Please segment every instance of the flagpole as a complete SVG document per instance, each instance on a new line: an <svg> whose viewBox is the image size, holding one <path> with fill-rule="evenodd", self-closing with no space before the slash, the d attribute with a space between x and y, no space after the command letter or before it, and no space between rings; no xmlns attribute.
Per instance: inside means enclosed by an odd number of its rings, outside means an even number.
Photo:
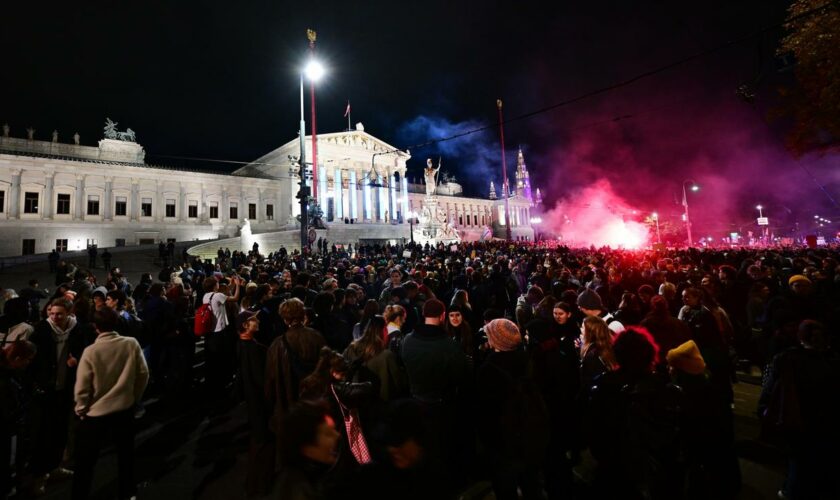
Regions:
<svg viewBox="0 0 840 500"><path fill-rule="evenodd" d="M503 105L501 99L497 99L497 104L499 120L501 146L502 160L502 169L503 179L502 194L504 198L506 239L510 241L512 237L510 225L509 204L509 189L507 185L506 163L505 154L504 133L502 107Z"/></svg>

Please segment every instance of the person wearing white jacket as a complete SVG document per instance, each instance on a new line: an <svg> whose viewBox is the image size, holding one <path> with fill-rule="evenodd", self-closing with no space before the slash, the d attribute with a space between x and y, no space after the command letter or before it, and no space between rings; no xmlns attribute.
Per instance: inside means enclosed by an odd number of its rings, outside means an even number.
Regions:
<svg viewBox="0 0 840 500"><path fill-rule="evenodd" d="M119 498L124 499L132 498L135 494L134 471L134 405L140 401L149 379L149 372L140 346L136 339L120 335L115 330L121 322L117 312L108 307L95 312L93 319L97 333L96 341L84 350L79 363L75 388L75 412L80 420L76 440L76 465L72 495L72 499L85 499L89 496L93 475L93 470L106 437L112 437L117 450Z"/></svg>

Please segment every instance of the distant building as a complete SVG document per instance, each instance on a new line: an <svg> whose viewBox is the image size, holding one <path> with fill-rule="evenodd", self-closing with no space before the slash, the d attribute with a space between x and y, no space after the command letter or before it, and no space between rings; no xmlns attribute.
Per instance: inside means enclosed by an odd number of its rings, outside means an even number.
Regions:
<svg viewBox="0 0 840 500"><path fill-rule="evenodd" d="M0 227L4 233L0 245L0 257L83 249L90 245L109 247L159 243L163 241L199 241L235 237L246 218L254 234L277 234L270 241L290 247L298 245L297 217L299 213L299 141L295 139L232 173L185 170L147 164L142 146L130 140L101 139L96 147L9 136L7 126L0 140ZM327 238L334 243L356 243L360 241L397 241L410 237L406 213L422 211L423 186L409 183L406 173L410 153L393 148L357 126L357 130L318 135L318 197L328 228ZM465 241L481 239L485 225L491 227L495 236L504 236L504 200L463 197L461 185L452 182L439 185L437 195L449 218ZM529 223L532 203L522 191L510 197L512 235L518 239L533 239L534 232ZM306 159L311 160L311 141L308 136L305 141Z"/></svg>
<svg viewBox="0 0 840 500"><path fill-rule="evenodd" d="M529 175L521 147L518 151L517 162L517 168L515 176L516 178L516 189L514 194L523 197L529 202L530 206L534 206L534 200L532 193Z"/></svg>

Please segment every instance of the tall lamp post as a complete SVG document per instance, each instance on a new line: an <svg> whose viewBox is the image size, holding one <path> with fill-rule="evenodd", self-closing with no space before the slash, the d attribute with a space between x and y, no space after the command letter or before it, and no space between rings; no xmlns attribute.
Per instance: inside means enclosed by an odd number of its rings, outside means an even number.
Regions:
<svg viewBox="0 0 840 500"><path fill-rule="evenodd" d="M411 243L414 243L413 230L413 226L415 222L415 218L419 216L418 215L415 211L409 211L407 215L408 215L408 218L410 226L410 239Z"/></svg>
<svg viewBox="0 0 840 500"><path fill-rule="evenodd" d="M301 231L300 236L302 254L308 246L308 218L309 200L311 191L307 185L306 174L305 141L304 92L304 76L310 80L312 88L314 89L314 84L324 73L323 67L315 59L310 59L300 76L300 125L299 138L300 156L299 162L300 190L298 195L300 199L301 211ZM316 181L313 177L313 188ZM314 162L313 164L313 175L315 170ZM316 158L313 153L313 160Z"/></svg>
<svg viewBox="0 0 840 500"><path fill-rule="evenodd" d="M311 123L312 157L313 192L313 197L317 202L319 194L318 189L317 155L316 109L315 100L315 82L323 75L324 71L322 66L314 62L316 34L315 30L307 29L307 35L309 42L309 50L310 62L307 67L307 75L310 80Z"/></svg>
<svg viewBox="0 0 840 500"><path fill-rule="evenodd" d="M656 226L657 239L657 243L661 244L661 237L659 221L658 215L657 211L652 213L652 218L655 222Z"/></svg>
<svg viewBox="0 0 840 500"><path fill-rule="evenodd" d="M686 184L689 183L691 184L690 191L696 192L700 189L696 182L692 179L688 179L683 181L682 186L682 204L684 208L684 214L687 232L688 245L689 247L693 246L693 243L690 220L686 189Z"/></svg>

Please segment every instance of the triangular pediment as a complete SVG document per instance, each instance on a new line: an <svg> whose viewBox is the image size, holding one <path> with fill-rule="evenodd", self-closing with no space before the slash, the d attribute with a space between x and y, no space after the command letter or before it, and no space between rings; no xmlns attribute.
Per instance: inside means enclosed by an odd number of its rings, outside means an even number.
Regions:
<svg viewBox="0 0 840 500"><path fill-rule="evenodd" d="M318 149L319 155L340 152L341 158L352 157L369 160L373 154L391 152L407 161L410 157L410 153L400 150L380 139L362 130L351 130L342 132L317 134ZM294 163L289 157L297 158L300 153L300 141L296 138L235 171L233 175L264 177L272 177L271 172L283 167L288 168ZM312 136L306 135L304 144L309 155Z"/></svg>

